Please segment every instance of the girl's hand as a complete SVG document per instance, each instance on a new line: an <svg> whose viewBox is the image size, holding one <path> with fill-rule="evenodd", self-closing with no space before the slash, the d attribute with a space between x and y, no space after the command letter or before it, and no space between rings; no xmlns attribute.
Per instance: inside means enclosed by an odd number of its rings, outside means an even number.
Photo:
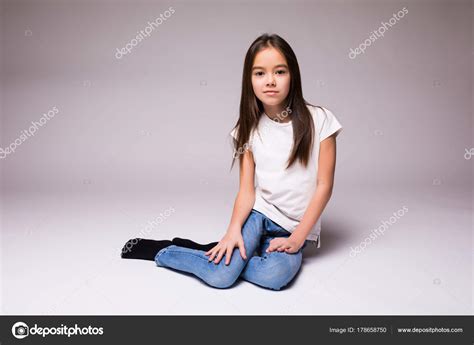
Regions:
<svg viewBox="0 0 474 345"><path fill-rule="evenodd" d="M275 251L281 252L285 252L289 254L298 252L301 247L302 247L304 243L300 243L296 241L289 236L289 237L284 238L286 237L275 238L270 241L270 244L266 251L267 253Z"/></svg>
<svg viewBox="0 0 474 345"><path fill-rule="evenodd" d="M241 256L245 261L247 258L242 235L240 231L233 231L231 232L227 232L226 234L217 245L204 254L207 256L209 255L209 261L212 261L215 256L217 256L214 261L215 264L218 264L222 258L225 253L226 259L225 264L227 265L230 263L233 251L236 246L239 248Z"/></svg>

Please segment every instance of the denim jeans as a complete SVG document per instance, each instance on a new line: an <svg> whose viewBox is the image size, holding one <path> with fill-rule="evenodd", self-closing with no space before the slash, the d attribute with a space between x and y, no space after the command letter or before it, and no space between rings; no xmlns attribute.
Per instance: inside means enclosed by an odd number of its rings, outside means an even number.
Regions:
<svg viewBox="0 0 474 345"><path fill-rule="evenodd" d="M290 253L274 251L269 253L265 252L273 238L280 237L288 237L292 234L258 211L252 209L242 227L242 235L247 256L247 260L243 260L238 247L234 248L229 265L225 265L225 254L218 265L209 260L209 256L205 256L205 251L193 249L172 245L164 248L156 254L155 259L157 266L166 267L193 274L212 287L221 288L231 287L239 277L262 287L274 290L279 290L288 284L295 276L301 267L303 250L309 242L307 239L297 253Z"/></svg>

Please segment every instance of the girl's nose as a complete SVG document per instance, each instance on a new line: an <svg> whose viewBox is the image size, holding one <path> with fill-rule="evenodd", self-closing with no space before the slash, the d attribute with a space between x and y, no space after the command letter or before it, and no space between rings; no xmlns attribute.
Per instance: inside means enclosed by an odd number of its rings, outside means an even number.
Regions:
<svg viewBox="0 0 474 345"><path fill-rule="evenodd" d="M267 82L267 86L275 86L275 81L273 75Z"/></svg>

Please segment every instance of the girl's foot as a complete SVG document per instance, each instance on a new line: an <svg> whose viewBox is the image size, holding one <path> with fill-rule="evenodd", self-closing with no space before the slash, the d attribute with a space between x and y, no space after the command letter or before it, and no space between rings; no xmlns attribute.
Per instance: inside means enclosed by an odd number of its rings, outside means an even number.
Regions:
<svg viewBox="0 0 474 345"><path fill-rule="evenodd" d="M171 240L162 240L158 241L154 240L136 238L134 239L130 239L124 246L121 253L121 257L125 259L138 259L154 261L156 255L160 250L173 244Z"/></svg>
<svg viewBox="0 0 474 345"><path fill-rule="evenodd" d="M172 244L175 245L182 247L206 251L207 252L208 251L218 244L218 242L212 242L207 244L203 244L197 243L191 240L177 237L176 237L172 239Z"/></svg>

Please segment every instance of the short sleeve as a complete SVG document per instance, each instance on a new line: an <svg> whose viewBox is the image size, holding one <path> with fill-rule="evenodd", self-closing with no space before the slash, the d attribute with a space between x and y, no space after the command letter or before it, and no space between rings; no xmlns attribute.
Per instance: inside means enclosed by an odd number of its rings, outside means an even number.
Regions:
<svg viewBox="0 0 474 345"><path fill-rule="evenodd" d="M252 151L253 151L252 147L253 137L253 130L250 135L250 138L248 142L244 144L241 148L238 149L238 152L243 152L247 150ZM233 139L234 143L236 143L237 139L237 135L238 127L234 128L229 134Z"/></svg>
<svg viewBox="0 0 474 345"><path fill-rule="evenodd" d="M229 135L233 137L235 140L237 137L237 128L234 128L230 133Z"/></svg>
<svg viewBox="0 0 474 345"><path fill-rule="evenodd" d="M320 142L327 138L333 134L336 136L342 131L343 127L333 113L329 109L322 107L325 110L320 110L321 116L317 118L320 119L320 123L318 127L319 131Z"/></svg>

